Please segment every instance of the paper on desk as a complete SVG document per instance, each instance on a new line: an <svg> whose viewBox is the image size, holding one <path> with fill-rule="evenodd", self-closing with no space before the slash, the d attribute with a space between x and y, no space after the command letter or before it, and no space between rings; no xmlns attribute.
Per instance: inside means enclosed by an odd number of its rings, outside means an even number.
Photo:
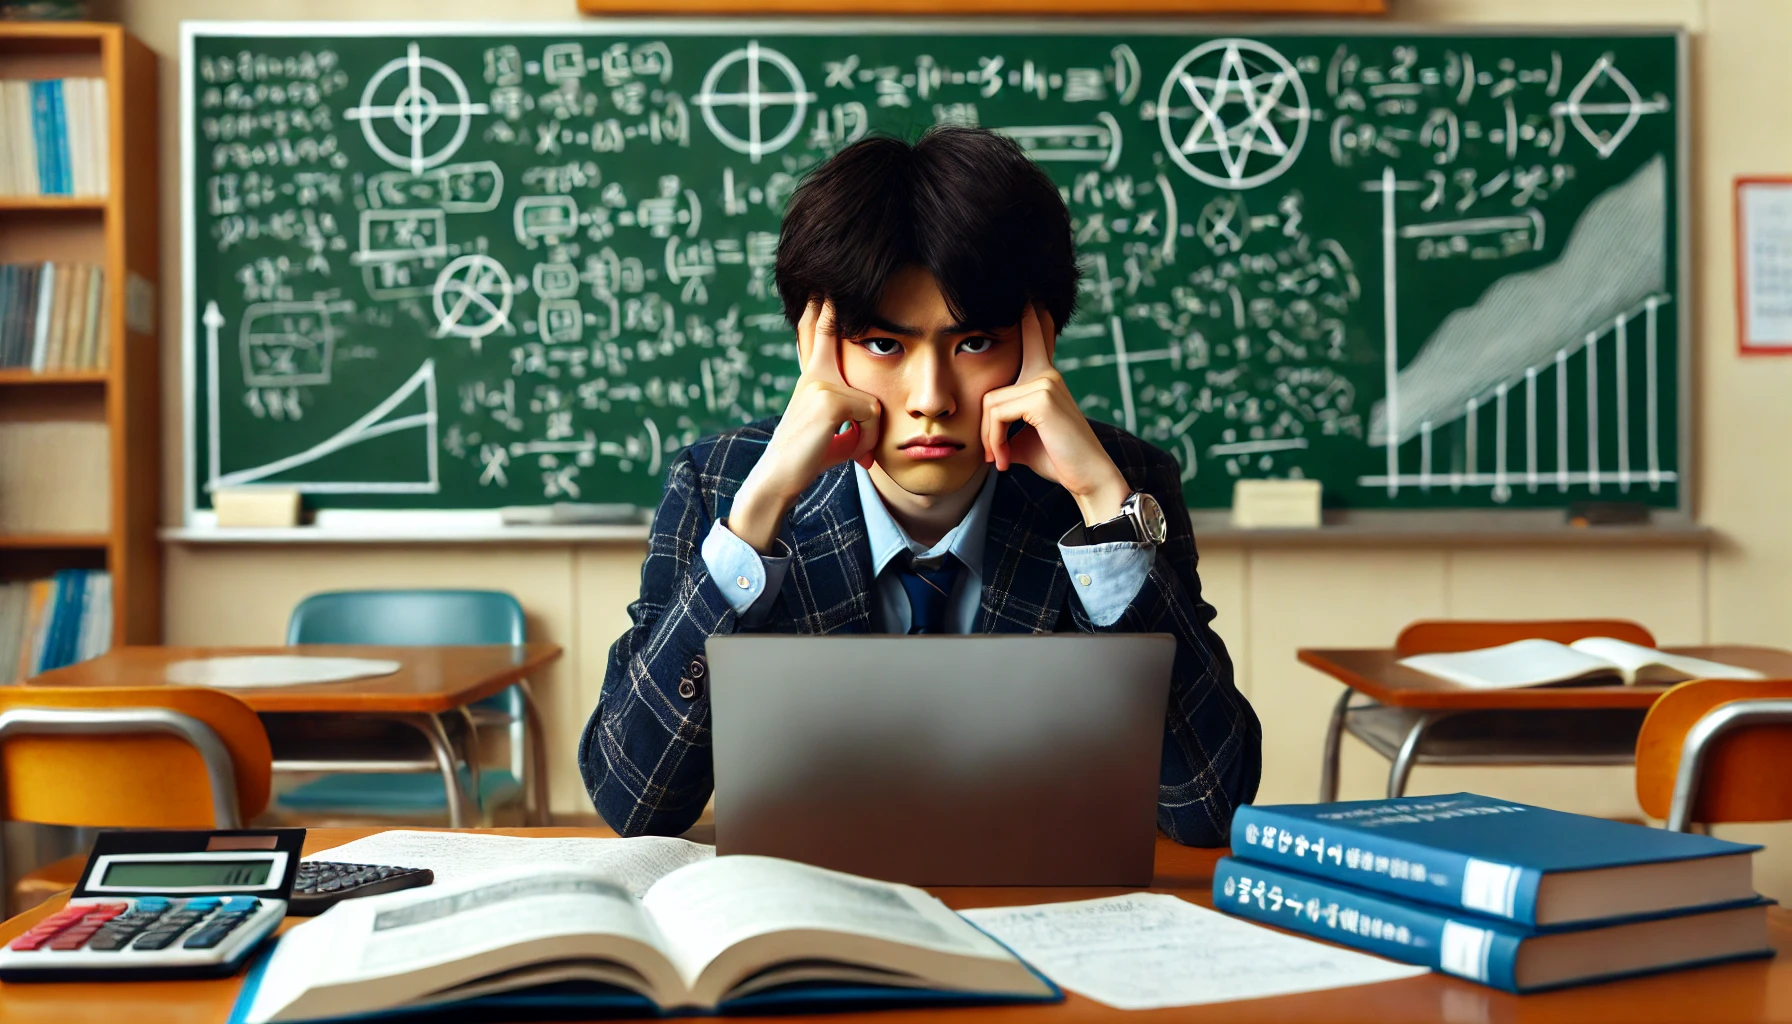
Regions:
<svg viewBox="0 0 1792 1024"><path fill-rule="evenodd" d="M221 688L241 689L345 681L393 674L403 666L394 660L292 655L254 655L207 658L179 661L166 666L164 676L168 683Z"/></svg>
<svg viewBox="0 0 1792 1024"><path fill-rule="evenodd" d="M715 847L669 837L599 838L537 838L408 830L393 830L369 836L310 855L304 859L431 869L437 882L454 881L487 871L521 865L574 866L602 871L639 897L661 877L685 865L713 857Z"/></svg>
<svg viewBox="0 0 1792 1024"><path fill-rule="evenodd" d="M1428 973L1425 969L1286 935L1162 894L1140 893L1118 897L1025 907L1002 907L967 910L962 915L1002 942L1060 986L1119 1009L1138 1010L1266 997L1393 980Z"/></svg>

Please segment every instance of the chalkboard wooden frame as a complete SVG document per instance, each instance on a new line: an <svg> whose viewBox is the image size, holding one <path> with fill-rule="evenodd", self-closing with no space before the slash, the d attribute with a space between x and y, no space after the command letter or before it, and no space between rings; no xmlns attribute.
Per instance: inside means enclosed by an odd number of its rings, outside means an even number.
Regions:
<svg viewBox="0 0 1792 1024"><path fill-rule="evenodd" d="M1211 23L1196 19L1090 20L957 18L947 19L660 19L602 18L569 23L393 22L191 22L182 24L182 71L183 224L192 225L192 147L190 58L194 38L201 35L248 36L332 35L359 36L412 32L449 36L503 33L516 36L587 35L609 24L625 34L696 35L715 31L817 35L857 32L904 35L1026 32L1045 35L1167 31L1232 35L1452 36L1503 35L1549 38L1671 36L1675 39L1674 114L1676 133L1674 210L1679 387L1676 400L1678 505L1655 510L1655 522L1684 526L1694 523L1693 495L1696 476L1692 438L1692 345L1689 176L1690 165L1688 33L1656 26L1419 26L1319 21L1292 23ZM1485 509L1362 509L1328 517L1328 523L1373 529L1396 524L1418 530L1532 530L1562 521L1562 510L1553 508ZM358 521L369 516L466 524L475 521L470 512L451 510L398 510L321 516L319 521ZM193 416L186 417L184 512L188 527L207 528L212 517L194 505ZM192 231L183 232L186 339L195 337L198 318L194 292ZM187 409L192 410L195 381L192 346L183 342L183 386ZM1197 523L1219 524L1223 512L1203 511L1193 516ZM495 516L482 514L476 520L495 523Z"/></svg>

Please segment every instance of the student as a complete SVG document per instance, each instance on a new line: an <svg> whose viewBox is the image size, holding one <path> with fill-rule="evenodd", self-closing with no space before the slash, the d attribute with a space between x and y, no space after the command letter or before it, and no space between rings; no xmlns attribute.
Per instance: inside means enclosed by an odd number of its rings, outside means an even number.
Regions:
<svg viewBox="0 0 1792 1024"><path fill-rule="evenodd" d="M1158 820L1164 833L1183 844L1222 845L1235 807L1254 798L1262 764L1260 723L1233 683L1231 663L1200 592L1196 551L1174 459L1121 429L1087 420L1051 361L1057 330L1074 312L1077 276L1069 215L1057 188L1009 139L979 129L934 128L914 143L871 137L846 148L816 170L792 196L781 229L775 276L787 319L795 326L802 372L783 415L700 440L671 461L628 631L613 645L603 688L578 753L587 789L605 820L621 834L677 834L697 820L713 789L704 649L708 637L740 631L791 633L912 633L1163 632L1178 639L1163 749Z"/></svg>

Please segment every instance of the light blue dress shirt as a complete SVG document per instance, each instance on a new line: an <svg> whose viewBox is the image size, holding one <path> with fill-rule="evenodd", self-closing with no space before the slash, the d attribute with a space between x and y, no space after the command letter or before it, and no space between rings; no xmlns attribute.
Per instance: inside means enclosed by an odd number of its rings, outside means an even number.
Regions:
<svg viewBox="0 0 1792 1024"><path fill-rule="evenodd" d="M984 544L998 474L992 469L965 518L930 549L910 539L885 506L866 470L853 465L871 553L876 586L871 602L872 628L879 633L907 634L911 623L911 609L897 571L889 568L905 550L923 559L951 553L961 564L947 610L946 622L949 633L971 633L981 603ZM1154 545L1139 543L1070 544L1065 541L1081 529L1075 527L1059 543L1060 553L1085 612L1097 626L1111 626L1123 615L1147 577L1155 556ZM706 535L701 552L706 567L745 628L751 629L765 621L785 578L791 557L779 540L780 554L764 556L732 533L719 519Z"/></svg>

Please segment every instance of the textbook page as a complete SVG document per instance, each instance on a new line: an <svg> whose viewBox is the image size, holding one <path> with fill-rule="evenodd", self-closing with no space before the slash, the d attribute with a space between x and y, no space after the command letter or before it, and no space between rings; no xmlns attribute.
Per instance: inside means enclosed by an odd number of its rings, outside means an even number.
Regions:
<svg viewBox="0 0 1792 1024"><path fill-rule="evenodd" d="M1423 975L1428 970L1283 934L1162 894L1139 893L1117 897L1023 907L996 907L963 911L963 916L989 933L1062 987L1118 1009L1137 1010L1251 999L1373 983Z"/></svg>
<svg viewBox="0 0 1792 1024"><path fill-rule="evenodd" d="M713 858L715 847L667 837L601 838L536 838L393 829L310 855L304 859L431 869L439 886L489 871L518 866L573 867L595 871L613 879L639 898L660 878L685 865Z"/></svg>
<svg viewBox="0 0 1792 1024"><path fill-rule="evenodd" d="M1590 637L1575 641L1569 646L1575 650L1609 661L1621 667L1631 682L1673 682L1697 678L1756 680L1765 678L1764 674L1754 670L1684 655L1678 655L1608 637Z"/></svg>
<svg viewBox="0 0 1792 1024"><path fill-rule="evenodd" d="M1526 639L1503 645L1471 651L1415 655L1400 660L1398 664L1475 689L1501 689L1534 686L1606 675L1618 676L1618 666L1604 658L1550 640Z"/></svg>
<svg viewBox="0 0 1792 1024"><path fill-rule="evenodd" d="M633 968L658 998L682 987L659 949L660 935L637 901L615 882L577 870L516 868L452 884L411 889L344 902L288 931L279 941L247 1019L252 1024L271 1020L328 1018L397 1007L469 981L567 958L605 936L613 959ZM542 942L559 939L565 943L543 948Z"/></svg>
<svg viewBox="0 0 1792 1024"><path fill-rule="evenodd" d="M665 940L663 946L689 984L695 982L705 967L731 948L756 937L794 930L832 932L844 943L857 936L1007 964L1014 958L1003 948L920 889L858 877L777 858L735 854L681 870L654 887L642 901Z"/></svg>

